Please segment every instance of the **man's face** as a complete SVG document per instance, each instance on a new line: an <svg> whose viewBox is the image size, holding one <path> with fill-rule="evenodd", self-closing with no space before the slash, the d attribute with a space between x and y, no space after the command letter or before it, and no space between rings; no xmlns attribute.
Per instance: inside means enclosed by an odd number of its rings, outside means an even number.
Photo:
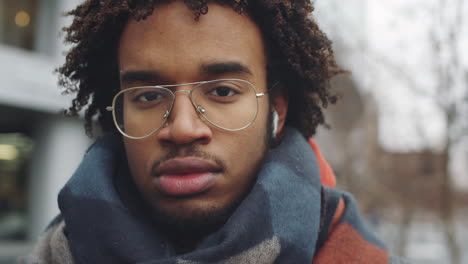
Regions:
<svg viewBox="0 0 468 264"><path fill-rule="evenodd" d="M249 191L255 180L256 174L267 148L269 104L267 96L260 98L258 115L254 123L246 129L236 132L231 132L220 130L203 121L197 113L187 93L177 93L173 108L165 126L148 138L137 140L124 138L126 152L132 177L144 198L157 213L177 220L190 221L197 218L202 219L229 212ZM209 12L197 21L193 20L193 14L180 0L172 3L157 5L154 14L141 21L130 21L125 28L120 40L119 55L119 63L122 89L138 86L187 83L226 78L247 80L255 86L258 93L266 91L266 61L263 41L259 29L249 17L237 13L229 8L213 4L209 5ZM193 87L183 86L172 90L189 90Z"/></svg>

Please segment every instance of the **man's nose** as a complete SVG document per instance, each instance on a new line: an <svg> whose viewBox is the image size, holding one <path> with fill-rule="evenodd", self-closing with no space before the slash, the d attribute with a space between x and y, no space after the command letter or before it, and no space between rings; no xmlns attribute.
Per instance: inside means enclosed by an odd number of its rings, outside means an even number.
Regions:
<svg viewBox="0 0 468 264"><path fill-rule="evenodd" d="M175 100L170 114L165 124L158 134L159 139L168 143L181 145L182 144L188 144L196 142L203 144L209 143L212 137L212 129L201 119L192 103L187 91L177 91L175 94Z"/></svg>

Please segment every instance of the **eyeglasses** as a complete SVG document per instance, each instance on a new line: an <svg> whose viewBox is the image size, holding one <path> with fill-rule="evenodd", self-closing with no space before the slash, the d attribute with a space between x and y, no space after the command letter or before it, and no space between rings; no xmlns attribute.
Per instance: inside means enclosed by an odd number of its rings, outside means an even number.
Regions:
<svg viewBox="0 0 468 264"><path fill-rule="evenodd" d="M171 112L175 99L176 94L184 92L188 94L194 107L201 118L205 120L217 128L228 131L238 131L249 127L256 119L258 112L258 98L263 97L266 93L257 93L255 87L248 81L237 79L220 79L215 80L181 84L135 87L122 90L116 94L113 100L112 105L106 108L107 111L112 111L114 122L118 130L126 137L133 139L142 139L150 136L160 129L166 122ZM168 88L178 87L183 86L193 86L192 90L184 90L172 91Z"/></svg>

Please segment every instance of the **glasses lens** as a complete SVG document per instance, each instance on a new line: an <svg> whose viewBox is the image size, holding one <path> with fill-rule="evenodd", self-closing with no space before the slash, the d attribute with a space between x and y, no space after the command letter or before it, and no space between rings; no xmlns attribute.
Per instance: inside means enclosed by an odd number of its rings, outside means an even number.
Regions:
<svg viewBox="0 0 468 264"><path fill-rule="evenodd" d="M123 91L115 98L114 111L115 120L121 132L128 136L138 138L147 136L158 130L166 120L171 108L174 96L170 91L164 88L150 87L138 87L136 88L131 88Z"/></svg>
<svg viewBox="0 0 468 264"><path fill-rule="evenodd" d="M258 109L256 94L254 87L249 82L238 80L220 80L218 81L205 83L198 86L192 91L192 99L198 110L202 114L205 119L214 125L227 130L239 130L247 127L255 120Z"/></svg>

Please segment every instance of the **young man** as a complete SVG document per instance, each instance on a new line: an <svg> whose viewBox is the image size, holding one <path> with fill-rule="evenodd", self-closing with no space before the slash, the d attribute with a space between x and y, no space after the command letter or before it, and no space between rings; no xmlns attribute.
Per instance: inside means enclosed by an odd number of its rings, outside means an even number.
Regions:
<svg viewBox="0 0 468 264"><path fill-rule="evenodd" d="M60 193L58 198L61 214L51 223L28 261L42 263L380 263L398 262L387 254L381 242L365 228L351 197L334 189L321 186L318 159L306 141L324 121L321 107L335 100L328 92L328 81L338 70L334 62L330 43L311 18L312 6L309 1L256 0L208 1L91 1L86 2L70 13L75 16L73 24L67 30L67 40L75 44L69 53L65 65L59 69L62 85L78 95L68 113L75 114L88 104L85 116L87 133L92 131L92 119L96 114L105 135L90 148L79 168Z"/></svg>

